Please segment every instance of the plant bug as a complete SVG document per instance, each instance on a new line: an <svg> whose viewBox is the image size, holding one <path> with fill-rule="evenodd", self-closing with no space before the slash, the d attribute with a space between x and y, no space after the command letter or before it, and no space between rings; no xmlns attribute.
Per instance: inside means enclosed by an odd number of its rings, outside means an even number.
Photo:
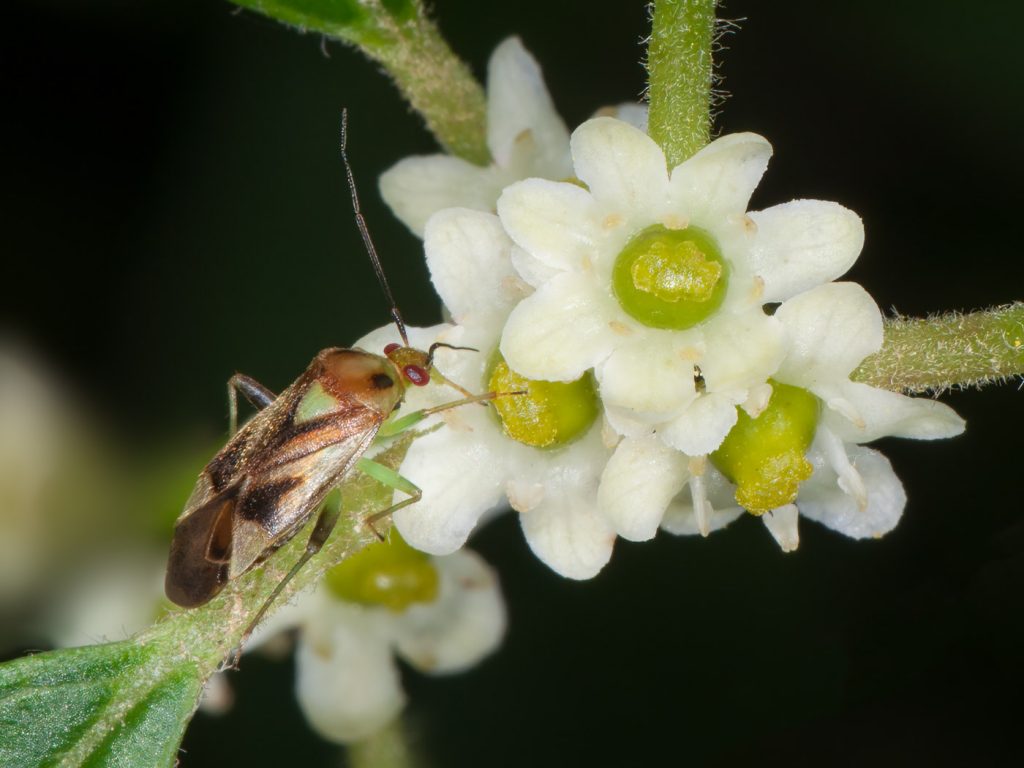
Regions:
<svg viewBox="0 0 1024 768"><path fill-rule="evenodd" d="M340 143L355 219L403 343L385 346L383 357L360 349L328 348L319 352L302 375L278 396L250 377L237 374L228 383L231 439L203 470L174 528L164 587L170 601L187 608L207 603L230 581L247 572L294 536L321 505L329 491L356 468L409 497L369 517L368 525L421 498L420 489L399 474L362 456L376 439L400 433L432 414L466 404L494 399L497 393L473 395L445 377L433 367L433 356L438 347L460 348L435 342L426 352L410 346L407 333L364 219L346 150L347 112L343 111ZM325 544L339 517L338 509L325 504L317 519L303 554L265 602L247 630L247 636L290 579ZM425 386L433 380L462 392L463 398L391 420L409 386ZM237 392L241 392L259 412L237 432Z"/></svg>

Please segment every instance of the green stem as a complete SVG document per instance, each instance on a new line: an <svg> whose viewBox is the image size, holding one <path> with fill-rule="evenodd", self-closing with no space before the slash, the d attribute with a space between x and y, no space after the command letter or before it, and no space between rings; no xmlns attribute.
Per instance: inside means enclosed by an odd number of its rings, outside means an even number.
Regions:
<svg viewBox="0 0 1024 768"><path fill-rule="evenodd" d="M715 0L654 0L652 17L652 30L647 53L649 114L648 133L663 148L669 168L675 167L708 143L710 135L713 70L712 48L715 25Z"/></svg>
<svg viewBox="0 0 1024 768"><path fill-rule="evenodd" d="M486 142L486 102L484 91L463 62L454 55L431 21L422 17L416 25L403 28L401 38L405 44L392 46L372 53L387 69L408 101L424 118L429 129L448 153L479 165L487 165L491 158Z"/></svg>
<svg viewBox="0 0 1024 768"><path fill-rule="evenodd" d="M939 392L952 388L978 387L1024 374L1024 303L1017 303L968 314L952 313L925 319L897 318L887 321L882 350L866 358L852 376L854 380L887 389L912 393Z"/></svg>
<svg viewBox="0 0 1024 768"><path fill-rule="evenodd" d="M166 646L160 660L170 669L180 665L183 658L196 667L202 679L206 679L239 644L245 631L263 604L304 551L309 532L308 525L260 567L229 583L217 597L199 608L177 611L139 636L136 642ZM361 521L390 504L392 490L357 472L341 485L342 513L333 533L321 550L290 581L275 602L268 614L279 608L300 591L321 579L328 569L378 539L371 529ZM409 433L375 458L377 462L395 470L400 465L416 433ZM376 527L381 534L386 533L386 525Z"/></svg>
<svg viewBox="0 0 1024 768"><path fill-rule="evenodd" d="M314 31L356 46L384 67L412 107L422 115L428 128L447 152L473 163L485 165L491 160L486 140L486 100L483 89L465 64L452 52L419 0L294 0L231 0L237 4L307 31Z"/></svg>

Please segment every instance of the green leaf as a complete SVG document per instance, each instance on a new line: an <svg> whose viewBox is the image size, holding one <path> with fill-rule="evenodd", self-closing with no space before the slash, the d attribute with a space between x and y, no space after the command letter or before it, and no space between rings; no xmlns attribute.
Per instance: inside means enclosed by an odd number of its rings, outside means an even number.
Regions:
<svg viewBox="0 0 1024 768"><path fill-rule="evenodd" d="M416 16L419 9L415 0L381 0L381 4L390 15L398 21L403 22L413 20Z"/></svg>
<svg viewBox="0 0 1024 768"><path fill-rule="evenodd" d="M195 708L202 685L201 669L181 657L171 660L161 653L161 645L124 642L51 652L20 659L0 667L0 765L9 768L39 768L43 766L173 766L186 724Z"/></svg>
<svg viewBox="0 0 1024 768"><path fill-rule="evenodd" d="M373 15L364 5L356 0L236 0L238 4L303 29L315 29L339 38L355 41L374 31L376 26Z"/></svg>
<svg viewBox="0 0 1024 768"><path fill-rule="evenodd" d="M242 641L247 628L304 550L308 535L308 527L260 566L230 583L216 598L199 608L179 611L129 641L38 654L0 665L0 768L145 768L174 765L183 733L196 707L202 686ZM333 499L342 501L343 512L334 532L319 554L297 573L274 604L275 609L305 587L320 579L327 570L377 538L361 521L391 504L392 489L358 473L346 479ZM374 458L377 463L397 470L414 436L406 433Z"/></svg>

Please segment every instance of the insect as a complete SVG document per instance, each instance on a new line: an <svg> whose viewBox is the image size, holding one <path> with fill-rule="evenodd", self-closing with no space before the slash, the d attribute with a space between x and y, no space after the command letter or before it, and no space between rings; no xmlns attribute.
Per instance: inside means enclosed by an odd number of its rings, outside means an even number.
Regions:
<svg viewBox="0 0 1024 768"><path fill-rule="evenodd" d="M438 347L465 349L436 342L426 352L412 348L364 219L346 150L347 112L342 113L341 149L356 222L403 343L386 345L383 356L358 349L328 348L319 352L302 375L278 396L250 377L236 373L228 383L231 440L203 469L181 515L175 523L164 587L169 600L188 608L208 603L229 582L248 571L293 537L321 505L329 491L356 468L409 496L367 519L368 525L420 499L420 489L398 473L362 456L377 438L395 435L434 413L466 404L494 399L496 393L473 395L447 379L433 367L433 356ZM266 601L247 631L247 636L290 579L325 544L339 517L339 507L323 505L302 555ZM392 420L409 386L425 386L434 380L461 392L462 398ZM238 392L259 410L248 423L236 432Z"/></svg>

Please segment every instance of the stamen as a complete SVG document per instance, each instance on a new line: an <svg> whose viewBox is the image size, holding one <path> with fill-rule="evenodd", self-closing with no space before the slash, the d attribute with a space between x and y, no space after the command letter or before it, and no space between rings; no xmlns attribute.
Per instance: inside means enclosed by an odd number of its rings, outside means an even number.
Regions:
<svg viewBox="0 0 1024 768"><path fill-rule="evenodd" d="M761 517L766 527L779 545L783 552L794 552L798 547L799 543L798 520L798 510L795 504L790 504L771 510Z"/></svg>
<svg viewBox="0 0 1024 768"><path fill-rule="evenodd" d="M868 504L868 493L862 477L850 461L841 439L825 426L819 428L817 438L823 450L825 458L829 465L838 475L837 483L841 490L854 498L860 511L866 511Z"/></svg>
<svg viewBox="0 0 1024 768"><path fill-rule="evenodd" d="M689 482L693 509L699 531L702 537L707 537L711 529L711 520L714 510L707 498L707 490L704 476L707 461L706 456L690 457L689 466L691 474Z"/></svg>

